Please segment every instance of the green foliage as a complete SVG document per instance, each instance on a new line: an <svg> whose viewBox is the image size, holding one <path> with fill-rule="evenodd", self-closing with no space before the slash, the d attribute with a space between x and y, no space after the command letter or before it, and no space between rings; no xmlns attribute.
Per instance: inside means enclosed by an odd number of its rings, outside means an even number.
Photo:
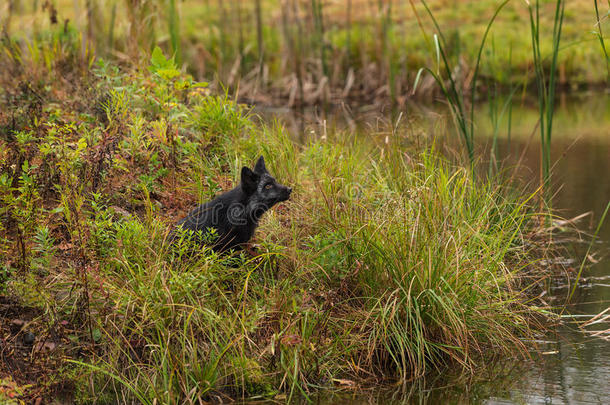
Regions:
<svg viewBox="0 0 610 405"><path fill-rule="evenodd" d="M115 221L112 210L108 209L104 203L101 193L92 193L92 200L89 201L91 212L90 240L91 247L99 257L107 257L112 254L116 246L117 240L117 229L120 225L121 221Z"/></svg>
<svg viewBox="0 0 610 405"><path fill-rule="evenodd" d="M218 141L218 138L225 138L229 143L232 139L241 137L244 131L251 128L251 124L247 116L245 107L234 102L226 95L224 96L208 96L201 98L199 103L196 104L189 115L188 120L193 127L202 134L203 141Z"/></svg>
<svg viewBox="0 0 610 405"><path fill-rule="evenodd" d="M0 382L0 400L3 404L10 405L20 405L24 403L20 398L22 397L29 387L27 386L21 386L18 384L9 376L1 379Z"/></svg>
<svg viewBox="0 0 610 405"><path fill-rule="evenodd" d="M33 237L34 246L33 247L33 251L37 254L32 263L32 270L44 275L48 274L48 270L51 266L56 252L55 243L55 239L50 234L48 226L40 226Z"/></svg>
<svg viewBox="0 0 610 405"><path fill-rule="evenodd" d="M152 73L158 76L165 81L170 81L180 75L180 73L174 61L174 58L168 59L164 56L162 51L157 45L153 51L151 57L149 69Z"/></svg>

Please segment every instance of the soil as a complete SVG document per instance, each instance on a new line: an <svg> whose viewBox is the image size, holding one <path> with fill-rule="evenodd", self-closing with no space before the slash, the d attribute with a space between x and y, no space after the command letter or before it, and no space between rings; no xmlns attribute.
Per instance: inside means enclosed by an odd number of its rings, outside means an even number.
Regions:
<svg viewBox="0 0 610 405"><path fill-rule="evenodd" d="M11 398L22 403L30 403L38 405L48 403L69 402L69 397L73 389L68 379L61 378L62 373L57 372L63 358L75 349L68 338L69 329L67 324L61 322L57 325L49 325L48 321L40 309L22 305L17 298L0 295L0 381L3 389L0 393L0 400L7 400Z"/></svg>

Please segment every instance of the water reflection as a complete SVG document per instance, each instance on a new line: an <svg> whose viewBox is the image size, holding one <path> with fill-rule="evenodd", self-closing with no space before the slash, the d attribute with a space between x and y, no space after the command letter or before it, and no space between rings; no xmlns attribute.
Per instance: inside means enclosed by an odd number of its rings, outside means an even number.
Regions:
<svg viewBox="0 0 610 405"><path fill-rule="evenodd" d="M524 403L557 404L610 403L610 341L583 334L573 322L562 327L557 332L539 344L545 355L532 361L509 365L509 370L495 370L487 379L478 375L476 383L441 377L392 392L376 390L346 394L322 394L314 402L329 404L452 403L517 404ZM573 98L563 96L558 103L552 142L553 182L556 192L552 205L562 216L569 218L590 211L594 212L580 227L589 228L597 223L610 199L610 96L606 94L584 94ZM398 120L417 127L428 133L450 132L446 111L436 106L409 105L401 114L394 113L393 119L375 110L341 108L330 114L312 110L296 114L287 110L259 111L266 119L278 117L300 142L311 136L321 136L338 127L351 132L366 134ZM538 117L535 110L524 103L513 107L509 134L507 121L499 123L498 155L508 163L522 160L520 174L534 185L538 182L540 162L540 149L539 136L535 129ZM602 311L610 306L610 244L610 217L599 232L599 242L596 247L598 263L589 268L567 311L581 322ZM487 118L488 106L480 106L477 111L477 142L483 153L488 153L493 129ZM566 296L568 288L560 286L553 291L559 296ZM575 249L578 255L575 266L579 265L583 249ZM600 330L609 329L608 322L595 326Z"/></svg>

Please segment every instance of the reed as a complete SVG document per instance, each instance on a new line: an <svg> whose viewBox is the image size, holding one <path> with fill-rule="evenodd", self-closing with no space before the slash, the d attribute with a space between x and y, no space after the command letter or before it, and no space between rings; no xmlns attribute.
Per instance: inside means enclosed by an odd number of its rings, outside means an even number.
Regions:
<svg viewBox="0 0 610 405"><path fill-rule="evenodd" d="M458 131L464 142L470 163L474 166L475 154L475 123L474 116L476 92L482 54L486 40L492 25L500 12L510 0L503 1L495 10L494 14L487 24L485 31L480 43L473 70L472 79L469 89L469 99L466 101L462 83L458 82L454 74L454 67L446 53L447 42L437 21L426 1L422 0L425 10L435 26L436 32L433 37L436 54L436 70L434 71L429 68L421 68L418 73L414 85L414 92L416 91L421 75L425 71L432 75L448 103L450 110Z"/></svg>
<svg viewBox="0 0 610 405"><path fill-rule="evenodd" d="M501 126L506 118L506 139L510 149L513 99L518 89L517 85L512 84L507 94L502 95L497 82L492 80L487 84L488 110L492 131L491 136L492 142L490 150L489 169L489 177L498 172L500 157L498 151L498 140L501 135ZM491 53L489 56L492 64L495 59L495 44L492 40ZM509 54L508 61L508 70L510 70L512 63L512 45L508 49ZM489 68L493 72L495 67Z"/></svg>
<svg viewBox="0 0 610 405"><path fill-rule="evenodd" d="M602 21L600 18L598 4L597 0L594 0L594 4L596 19L597 23L596 24L597 29L595 33L600 43L606 62L606 68L608 76L608 79L610 79L610 57L606 49L603 32L602 27ZM608 4L610 10L610 1Z"/></svg>
<svg viewBox="0 0 610 405"><path fill-rule="evenodd" d="M129 55L138 60L143 57L142 53L147 54L152 50L153 46L156 42L156 29L157 15L155 12L155 5L152 0L133 1L129 0L124 1L128 25L128 30L126 34L126 49Z"/></svg>
<svg viewBox="0 0 610 405"><path fill-rule="evenodd" d="M329 78L328 62L326 56L325 33L324 24L323 5L321 0L311 0L311 14L313 19L315 36L313 38L313 47L317 48L319 53L319 58L321 63L322 73L323 77Z"/></svg>
<svg viewBox="0 0 610 405"><path fill-rule="evenodd" d="M175 60L178 65L181 65L182 61L182 56L180 40L180 23L179 14L176 5L176 0L168 0L168 14L167 12L168 27L170 38L172 53Z"/></svg>
<svg viewBox="0 0 610 405"><path fill-rule="evenodd" d="M117 7L117 2L116 0L112 3L111 8L111 13L109 22L108 35L108 40L107 49L111 49L109 50L115 49L115 25L117 21L116 19Z"/></svg>
<svg viewBox="0 0 610 405"><path fill-rule="evenodd" d="M0 17L1 33L4 37L8 37L11 32L11 21L15 6L15 0L8 0L0 9L4 16Z"/></svg>
<svg viewBox="0 0 610 405"><path fill-rule="evenodd" d="M547 58L542 56L540 33L541 29L540 20L540 9L539 0L532 4L528 2L532 50L538 101L540 138L541 142L541 185L544 190L545 202L550 205L552 193L551 188L551 146L555 97L557 81L558 58L564 17L565 1L557 0L555 4L550 60L548 73L545 69Z"/></svg>
<svg viewBox="0 0 610 405"><path fill-rule="evenodd" d="M262 13L261 0L255 0L255 7L256 27L257 39L258 61L258 73L259 81L262 80L264 65L264 52L265 50L263 36L263 26Z"/></svg>

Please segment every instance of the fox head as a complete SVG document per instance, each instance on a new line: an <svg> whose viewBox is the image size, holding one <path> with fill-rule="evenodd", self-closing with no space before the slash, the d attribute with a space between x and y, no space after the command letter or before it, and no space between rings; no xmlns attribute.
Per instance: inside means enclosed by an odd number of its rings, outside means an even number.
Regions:
<svg viewBox="0 0 610 405"><path fill-rule="evenodd" d="M241 185L242 189L248 198L247 211L253 215L256 220L266 211L276 204L288 200L293 189L278 183L267 170L265 164L264 159L261 155L252 171L249 167L243 167L241 173Z"/></svg>

